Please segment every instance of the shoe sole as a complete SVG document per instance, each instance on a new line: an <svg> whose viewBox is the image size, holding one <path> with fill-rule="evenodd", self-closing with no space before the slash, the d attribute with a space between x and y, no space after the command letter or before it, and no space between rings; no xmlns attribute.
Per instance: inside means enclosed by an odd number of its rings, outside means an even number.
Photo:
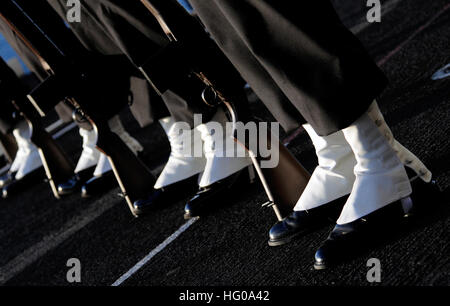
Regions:
<svg viewBox="0 0 450 306"><path fill-rule="evenodd" d="M137 218L145 215L148 214L148 211L136 210L135 208L132 212L133 216Z"/></svg>
<svg viewBox="0 0 450 306"><path fill-rule="evenodd" d="M79 191L76 190L68 191L59 191L58 189L58 195L63 196L71 195Z"/></svg>
<svg viewBox="0 0 450 306"><path fill-rule="evenodd" d="M268 240L268 245L272 247L274 247L284 245L290 242L295 238L302 234L306 234L304 232L301 232L297 233L284 239L276 240Z"/></svg>
<svg viewBox="0 0 450 306"><path fill-rule="evenodd" d="M185 213L184 216L184 220L189 220L196 217L199 217L199 215L192 215L188 213Z"/></svg>
<svg viewBox="0 0 450 306"><path fill-rule="evenodd" d="M269 246L271 247L275 247L284 245L290 242L291 240L290 238L289 240L277 241L273 241L269 240L268 243Z"/></svg>
<svg viewBox="0 0 450 306"><path fill-rule="evenodd" d="M299 236L302 236L307 235L321 228L321 225L317 225L315 226L296 233L290 236L283 239L277 240L268 240L268 245L272 247L274 247L284 245L291 242L291 241Z"/></svg>
<svg viewBox="0 0 450 306"><path fill-rule="evenodd" d="M222 195L226 195L228 191L234 188L235 184L241 180L246 181L248 180L241 178L246 174L244 174L247 167L246 167L241 170L240 170L236 173L232 174L230 177L223 179L223 181L227 181L228 186L227 186L212 197L216 197ZM205 216L213 211L218 207L219 207L227 202L224 200L214 208L209 208L201 209L198 214L185 213L184 215L184 219L187 220L197 217Z"/></svg>
<svg viewBox="0 0 450 306"><path fill-rule="evenodd" d="M327 266L322 264L316 264L315 262L314 267L314 269L318 271L327 269Z"/></svg>

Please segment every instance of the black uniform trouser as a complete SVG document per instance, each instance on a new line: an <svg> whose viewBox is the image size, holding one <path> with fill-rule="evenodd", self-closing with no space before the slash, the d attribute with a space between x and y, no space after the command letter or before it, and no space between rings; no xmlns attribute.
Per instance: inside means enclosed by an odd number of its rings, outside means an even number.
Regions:
<svg viewBox="0 0 450 306"><path fill-rule="evenodd" d="M293 107L305 118L300 123L309 122L319 135L327 135L349 126L366 111L371 103L387 85L387 79L368 55L361 43L341 22L329 0L301 1L257 0L190 0L197 14L220 47L284 127L289 130L298 117L291 114L289 110Z"/></svg>

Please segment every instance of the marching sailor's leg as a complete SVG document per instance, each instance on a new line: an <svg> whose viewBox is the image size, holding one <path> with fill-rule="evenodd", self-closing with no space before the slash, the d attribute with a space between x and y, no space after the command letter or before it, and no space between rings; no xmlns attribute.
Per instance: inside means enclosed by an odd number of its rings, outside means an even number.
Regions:
<svg viewBox="0 0 450 306"><path fill-rule="evenodd" d="M43 166L40 158L38 149L31 141L31 133L30 128L27 122L23 121L18 128L14 130L14 134L24 154L18 170L15 176L16 181L21 179L35 170Z"/></svg>
<svg viewBox="0 0 450 306"><path fill-rule="evenodd" d="M354 171L356 178L352 191L337 222L339 224L349 223L387 205L410 195L412 190L404 165L400 160L394 150L369 116L365 114L353 124L342 131L353 151L357 161Z"/></svg>
<svg viewBox="0 0 450 306"><path fill-rule="evenodd" d="M97 164L100 157L100 152L96 149L97 135L96 131L94 129L88 130L80 128L79 133L83 140L83 145L82 143L83 150L77 164L74 173L78 173L87 169L93 167Z"/></svg>
<svg viewBox="0 0 450 306"><path fill-rule="evenodd" d="M18 145L18 151L9 172L11 179L3 181L3 197L5 198L11 195L12 191L23 185L27 181L31 181L42 174L44 174L42 166L43 166L38 149L31 141L32 132L27 122L23 119L14 130L13 133Z"/></svg>
<svg viewBox="0 0 450 306"><path fill-rule="evenodd" d="M251 166L252 162L245 152L243 147L237 145L234 141L231 129L226 129L226 124L228 120L225 114L222 110L218 110L212 121L201 125L196 128L201 132L201 137L204 144L203 148L206 158L206 164L205 169L200 177L199 184L199 191L187 203L185 207L185 218L188 219L201 214L213 205L218 202L219 195L223 193L230 188L245 168Z"/></svg>
<svg viewBox="0 0 450 306"><path fill-rule="evenodd" d="M107 191L116 186L116 180L110 163L106 155L99 152L99 157L92 177L84 183L81 189L81 193L82 197L89 197ZM143 151L142 145L126 131L118 115L116 115L108 121L108 124L111 129L111 131L118 135L121 140L128 146L135 155Z"/></svg>
<svg viewBox="0 0 450 306"><path fill-rule="evenodd" d="M346 254L358 245L357 240L366 238L364 233L369 227L366 216L388 205L409 197L413 191L404 166L389 142L366 112L354 123L341 131L352 149L357 161L354 171L356 178L350 195L345 204L335 227L328 238L315 254L315 269L324 269L331 263L338 261L344 250Z"/></svg>
<svg viewBox="0 0 450 306"><path fill-rule="evenodd" d="M166 204L170 203L173 199L177 199L188 194L190 196L195 189L195 178L204 171L206 164L206 159L203 152L203 142L201 138L201 134L197 128L192 128L192 126L186 122L177 121L174 117L167 117L159 120L167 136L170 144L171 152L168 160L157 180L153 188L158 194L166 194L165 200ZM147 200L138 201L133 205L137 211L144 213L155 208L151 197Z"/></svg>
<svg viewBox="0 0 450 306"><path fill-rule="evenodd" d="M100 151L96 148L97 138L97 133L94 129L88 130L83 128L79 128L79 133L82 138L82 146L83 150L78 161L74 172L74 176L66 182L58 186L58 193L61 195L67 195L80 190L81 186L84 182L92 173L99 160L100 156Z"/></svg>
<svg viewBox="0 0 450 306"><path fill-rule="evenodd" d="M293 238L310 230L313 225L317 226L321 224L313 221L325 221L326 217L332 217L344 203L351 191L355 180L354 168L356 161L353 152L342 131L323 137L319 136L310 125L306 123L304 127L311 139L315 148L319 164L315 170L304 192L300 198L292 214L274 226L269 233L269 245L280 245L288 242ZM431 173L420 159L399 143L394 137L376 103L374 101L369 108L367 114L392 148L403 165L409 167L425 182L429 183L431 179Z"/></svg>
<svg viewBox="0 0 450 306"><path fill-rule="evenodd" d="M356 160L351 148L347 142L342 131L323 137L319 136L309 124L303 126L312 140L318 159L318 165L314 171L306 187L296 205L292 214L287 217L273 226L269 233L269 245L274 246L285 244L295 237L305 233L315 227L322 224L332 212L338 213L339 207L342 207L346 196L351 192L355 177L353 169L356 164Z"/></svg>
<svg viewBox="0 0 450 306"><path fill-rule="evenodd" d="M204 156L202 150L200 156L195 156L192 151L196 148L203 148L203 143L198 128L191 129L189 125L183 122L177 122L171 117L160 119L160 123L166 133L170 143L171 151L169 159L154 186L155 189L161 189L180 181L187 179L204 171L206 164L206 159Z"/></svg>

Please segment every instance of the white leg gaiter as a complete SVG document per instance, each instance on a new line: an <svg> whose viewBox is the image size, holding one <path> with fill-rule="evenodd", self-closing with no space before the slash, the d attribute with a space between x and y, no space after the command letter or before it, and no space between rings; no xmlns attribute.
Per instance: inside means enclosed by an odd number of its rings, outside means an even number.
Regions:
<svg viewBox="0 0 450 306"><path fill-rule="evenodd" d="M169 159L154 186L155 189L159 189L183 180L200 173L205 169L206 163L206 159L203 154L203 144L200 133L197 129L191 129L188 124L181 122L176 122L170 117L159 120L165 132L171 145L171 153ZM199 154L195 154L195 150L199 152Z"/></svg>
<svg viewBox="0 0 450 306"><path fill-rule="evenodd" d="M204 142L204 150L207 161L205 169L201 176L199 183L199 187L206 187L235 173L252 164L251 160L246 153L243 147L239 145L234 141L231 129L225 129L227 120L225 113L220 109L210 122L198 126L197 128L201 133L202 139Z"/></svg>
<svg viewBox="0 0 450 306"><path fill-rule="evenodd" d="M18 126L13 132L13 134L18 144L19 149L16 157L11 168L17 169L17 171L15 178L19 180L31 172L42 166L42 162L39 153L38 149L31 141L31 137L32 133L31 129L26 121L22 121Z"/></svg>
<svg viewBox="0 0 450 306"><path fill-rule="evenodd" d="M413 192L404 166L384 135L380 131L372 119L366 113L350 126L342 131L347 141L350 145L355 155L357 162L354 171L356 178L352 191L347 201L337 222L339 224L344 224L354 221L398 200L408 196Z"/></svg>
<svg viewBox="0 0 450 306"><path fill-rule="evenodd" d="M83 150L80 157L78 161L74 172L77 173L94 166L97 164L100 157L100 151L96 147L97 139L97 135L98 136L94 128L90 131L80 128L79 132L83 140L82 146Z"/></svg>
<svg viewBox="0 0 450 306"><path fill-rule="evenodd" d="M314 171L306 187L294 209L295 211L308 210L326 204L350 193L355 179L353 169L356 164L356 160L350 146L346 140L341 130L328 136L322 137L318 135L309 124L303 126L312 140L318 159L318 165Z"/></svg>

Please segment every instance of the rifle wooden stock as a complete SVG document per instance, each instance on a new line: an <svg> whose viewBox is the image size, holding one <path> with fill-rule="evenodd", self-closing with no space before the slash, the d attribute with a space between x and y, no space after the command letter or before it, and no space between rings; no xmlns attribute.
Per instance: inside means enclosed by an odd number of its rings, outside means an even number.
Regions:
<svg viewBox="0 0 450 306"><path fill-rule="evenodd" d="M266 180L271 190L275 203L278 207L283 217L289 215L292 211L304 190L305 189L310 177L310 173L303 167L286 147L279 141L273 145L278 145L279 161L276 167L272 168L263 168L262 170ZM267 143L269 148L272 148L271 138L267 137ZM258 156L258 161L267 160L270 158L262 158Z"/></svg>

